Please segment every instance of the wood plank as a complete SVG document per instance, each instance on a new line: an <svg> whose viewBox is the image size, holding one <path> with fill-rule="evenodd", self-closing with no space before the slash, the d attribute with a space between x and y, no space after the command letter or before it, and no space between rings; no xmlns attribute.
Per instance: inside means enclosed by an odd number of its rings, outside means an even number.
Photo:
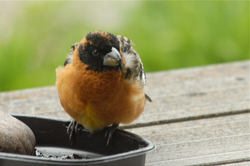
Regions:
<svg viewBox="0 0 250 166"><path fill-rule="evenodd" d="M148 103L142 116L131 125L122 127L133 127L127 130L138 134L147 138L156 144L157 149L147 155L146 161L146 165L154 166L167 165L196 165L235 164L240 163L244 165L250 161L250 127L249 84L249 61L229 63L200 67L147 74L148 81L145 89L148 95L152 97L154 103ZM9 113L14 113L42 115L70 118L63 110L60 104L55 86L6 92L0 93L0 110Z"/></svg>
<svg viewBox="0 0 250 166"><path fill-rule="evenodd" d="M154 103L147 103L145 110L141 117L133 123L132 127L141 123L147 124L153 122L164 121L168 122L189 119L200 118L209 115L219 115L224 113L228 114L244 110L248 112L250 108L249 104L249 61L229 63L200 67L163 72L149 73L147 75L147 84L145 88L147 93L152 97ZM55 86L39 88L0 93L0 110L9 113L32 114L70 118L63 110L60 104Z"/></svg>
<svg viewBox="0 0 250 166"><path fill-rule="evenodd" d="M58 117L71 118L67 114L63 109L60 103L56 88L55 86L51 86L49 87L36 88L6 92L4 92L0 93L0 111L3 111L7 113L24 114L31 114L38 115L53 116Z"/></svg>
<svg viewBox="0 0 250 166"><path fill-rule="evenodd" d="M183 166L181 165L186 166L186 165L193 166L199 166L224 165L229 166L233 165L237 166L243 164L241 165L245 165L249 166L250 162L249 155L250 151L239 151L241 152L229 153L224 153L212 155L197 157L190 158L186 158L175 160L164 161L158 162L146 162L145 166L176 166L174 165ZM245 157L243 158L239 158L243 156Z"/></svg>
<svg viewBox="0 0 250 166"><path fill-rule="evenodd" d="M162 125L138 128L128 129L128 131L135 133L148 139L157 145L157 149L146 156L146 165L191 165L211 163L229 163L235 161L241 161L250 160L250 128L249 124L250 120L250 113L244 114L206 119L184 122Z"/></svg>
<svg viewBox="0 0 250 166"><path fill-rule="evenodd" d="M200 67L189 68L174 70L159 72L151 73L147 73L147 82L145 88L147 93L153 98L158 98L162 96L188 94L198 94L201 92L214 91L224 89L229 89L244 86L249 82L249 65L250 61L239 61L241 62L225 63L212 65Z"/></svg>
<svg viewBox="0 0 250 166"><path fill-rule="evenodd" d="M250 165L250 161L245 161L247 162L238 162L227 164L225 165L228 166L249 166Z"/></svg>
<svg viewBox="0 0 250 166"><path fill-rule="evenodd" d="M186 95L174 96L170 96L158 99L154 99L154 103L148 104L145 110L140 118L132 124L143 123L148 123L156 121L178 119L182 118L187 119L196 117L197 119L202 117L204 115L212 115L216 116L218 114L225 113L230 114L235 113L239 111L244 110L249 113L250 110L249 101L249 90L248 86L243 88L233 89L228 89L219 91L207 92L203 95L192 96L192 97Z"/></svg>
<svg viewBox="0 0 250 166"><path fill-rule="evenodd" d="M249 78L249 61L242 61L244 62L228 63L187 69L183 69L164 72L151 73L147 75L146 93L153 98L153 103L147 103L145 111L142 116L133 124L150 122L162 120L176 119L180 118L197 116L198 117L202 115L223 113L232 111L249 110L250 109L249 102L249 93L250 95L249 86L250 85Z"/></svg>

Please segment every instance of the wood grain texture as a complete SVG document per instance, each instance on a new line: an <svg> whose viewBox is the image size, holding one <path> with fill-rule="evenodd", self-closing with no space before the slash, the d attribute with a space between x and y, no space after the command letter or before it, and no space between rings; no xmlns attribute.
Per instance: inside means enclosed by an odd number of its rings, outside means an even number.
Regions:
<svg viewBox="0 0 250 166"><path fill-rule="evenodd" d="M142 136L152 141L157 146L156 150L148 154L146 158L146 165L150 166L181 165L227 165L231 166L240 165L250 165L250 93L249 70L249 61L236 62L220 64L191 68L152 73L147 73L147 83L145 87L146 93L152 98L153 102L146 104L146 108L141 117L130 125L123 125L120 127ZM48 87L20 90L0 93L0 110L8 113L41 115L70 118L61 107L55 85Z"/></svg>
<svg viewBox="0 0 250 166"><path fill-rule="evenodd" d="M166 72L152 73L147 75L146 93L153 99L153 103L147 103L144 113L142 115L134 124L170 119L174 119L197 116L198 117L202 115L222 113L234 111L246 110L250 110L249 101L249 61L242 61L244 62L229 63L210 66L176 70Z"/></svg>
<svg viewBox="0 0 250 166"><path fill-rule="evenodd" d="M164 125L146 127L131 129L127 130L149 139L157 145L157 149L147 155L146 160L147 165L190 165L214 163L226 163L241 160L250 160L250 129L249 125L250 119L249 120L250 114L240 114L242 115L237 115L192 121L168 124Z"/></svg>

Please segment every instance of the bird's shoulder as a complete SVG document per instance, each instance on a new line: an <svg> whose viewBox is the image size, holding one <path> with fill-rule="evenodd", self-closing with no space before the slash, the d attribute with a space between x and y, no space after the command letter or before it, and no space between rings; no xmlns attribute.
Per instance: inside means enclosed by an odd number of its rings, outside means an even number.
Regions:
<svg viewBox="0 0 250 166"><path fill-rule="evenodd" d="M125 58L126 62L125 66L127 71L126 70L126 75L125 77L126 79L140 81L142 88L145 84L146 80L145 72L144 69L143 64L139 55L133 47L134 43L129 39L126 37L119 35L117 35L117 38L120 44L120 48Z"/></svg>
<svg viewBox="0 0 250 166"><path fill-rule="evenodd" d="M64 66L68 65L66 64L71 64L73 59L73 55L75 50L79 44L79 42L74 44L73 44L70 49L70 52L67 57L64 63Z"/></svg>

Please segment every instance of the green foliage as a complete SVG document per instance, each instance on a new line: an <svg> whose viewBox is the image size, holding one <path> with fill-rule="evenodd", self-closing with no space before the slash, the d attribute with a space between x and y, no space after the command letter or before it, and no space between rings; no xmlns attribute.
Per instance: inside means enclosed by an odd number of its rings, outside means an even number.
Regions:
<svg viewBox="0 0 250 166"><path fill-rule="evenodd" d="M5 26L0 29L0 91L19 89L51 85L55 85L55 69L63 63L71 45L79 41L89 32L96 30L108 31L116 35L120 34L129 38L135 43L134 47L141 56L146 72L165 70L233 61L244 60L249 58L249 1L243 1L163 1L141 1L131 2L126 2L0 2L1 9L0 11L2 22L5 22Z"/></svg>

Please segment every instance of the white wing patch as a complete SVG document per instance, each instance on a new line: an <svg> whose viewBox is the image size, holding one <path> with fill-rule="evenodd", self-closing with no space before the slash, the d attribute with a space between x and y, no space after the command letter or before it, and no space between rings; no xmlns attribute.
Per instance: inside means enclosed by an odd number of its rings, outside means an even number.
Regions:
<svg viewBox="0 0 250 166"><path fill-rule="evenodd" d="M131 69L132 74L131 78L132 80L134 79L138 81L141 81L141 85L143 88L146 83L146 77L144 69L143 64L139 55L132 47L131 45L131 47L128 51L124 52L124 56L126 60L127 64L126 65L127 68Z"/></svg>

